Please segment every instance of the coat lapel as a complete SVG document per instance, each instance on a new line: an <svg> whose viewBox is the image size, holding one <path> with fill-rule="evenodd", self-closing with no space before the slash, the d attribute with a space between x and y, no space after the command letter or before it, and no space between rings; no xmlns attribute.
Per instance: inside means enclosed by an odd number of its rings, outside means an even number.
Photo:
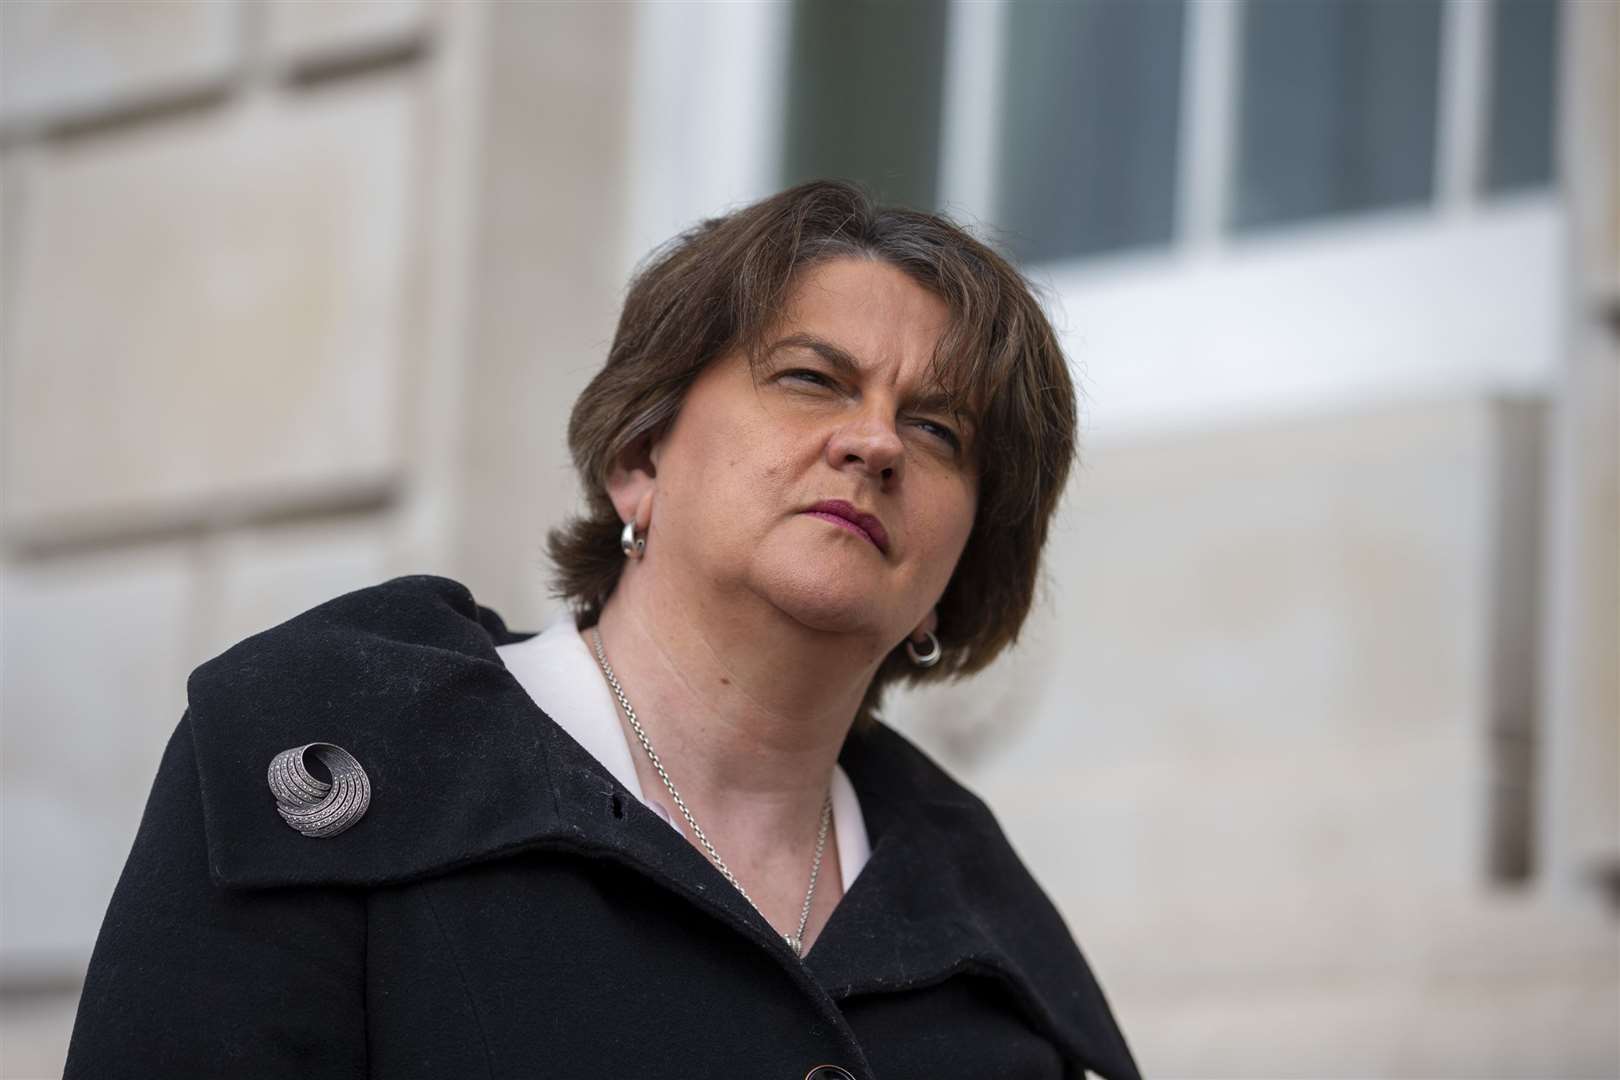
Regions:
<svg viewBox="0 0 1620 1080"><path fill-rule="evenodd" d="M851 735L840 759L856 788L874 843L871 857L807 958L819 980L836 999L933 985L959 973L989 978L1001 984L1031 1022L1092 1072L1111 1080L1134 1080L1139 1074L1100 988L1059 914L1017 857L988 808L899 735L881 724Z"/></svg>

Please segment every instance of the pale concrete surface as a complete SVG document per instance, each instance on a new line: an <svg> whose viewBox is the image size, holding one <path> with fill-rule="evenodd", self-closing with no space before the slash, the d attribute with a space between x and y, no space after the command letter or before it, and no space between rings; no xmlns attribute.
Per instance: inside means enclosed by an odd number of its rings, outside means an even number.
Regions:
<svg viewBox="0 0 1620 1080"><path fill-rule="evenodd" d="M79 996L77 990L0 994L0 1076L7 1080L42 1080L61 1077Z"/></svg>
<svg viewBox="0 0 1620 1080"><path fill-rule="evenodd" d="M84 963L130 845L163 748L186 703L182 672L197 662L192 635L196 597L189 549L176 544L60 558L5 570L3 584L4 619L0 621L0 714L0 756L5 804L1 826L5 864L0 889L0 957L7 979L59 979Z"/></svg>
<svg viewBox="0 0 1620 1080"><path fill-rule="evenodd" d="M465 511L453 524L455 564L476 596L500 596L511 625L538 627L557 606L547 598L545 534L574 511L576 484L565 441L570 405L606 357L629 271L618 236L623 220L632 6L512 4L490 10L486 165L478 200L478 248L472 272L471 345L464 360L464 433L456 463Z"/></svg>
<svg viewBox="0 0 1620 1080"><path fill-rule="evenodd" d="M161 520L167 510L377 479L398 467L399 388L414 150L412 83L392 76L305 96L211 112L91 140L27 149L7 194L26 208L12 236L19 276L9 303L5 510L8 529L33 536L132 515Z"/></svg>
<svg viewBox="0 0 1620 1080"><path fill-rule="evenodd" d="M1557 878L1573 888L1601 873L1620 883L1620 783L1615 782L1620 753L1620 548L1620 298L1620 5L1588 4L1565 5L1565 74L1559 90L1567 104L1558 147L1565 166L1565 189L1572 206L1568 352L1559 386L1555 437L1550 451L1554 481L1548 508L1548 625L1544 643L1548 671L1542 704L1547 720L1547 743L1540 773L1549 801L1540 836Z"/></svg>
<svg viewBox="0 0 1620 1080"><path fill-rule="evenodd" d="M0 6L0 124L78 119L221 88L240 61L241 6L205 0L122 0L116 4L89 0L13 0Z"/></svg>
<svg viewBox="0 0 1620 1080"><path fill-rule="evenodd" d="M262 631L329 599L406 572L391 561L392 533L390 517L373 513L245 528L219 537L203 547L198 577L206 597L197 623L209 657L250 635Z"/></svg>
<svg viewBox="0 0 1620 1080"><path fill-rule="evenodd" d="M377 51L409 43L424 36L433 10L425 0L322 0L318 4L309 0L269 0L266 9L267 50L275 62L318 62Z"/></svg>

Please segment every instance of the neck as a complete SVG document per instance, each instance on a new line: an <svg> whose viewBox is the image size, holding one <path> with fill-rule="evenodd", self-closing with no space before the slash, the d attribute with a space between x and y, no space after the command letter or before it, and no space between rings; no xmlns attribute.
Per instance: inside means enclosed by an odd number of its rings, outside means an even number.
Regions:
<svg viewBox="0 0 1620 1080"><path fill-rule="evenodd" d="M802 818L818 813L840 749L880 657L872 643L851 636L811 630L766 603L667 588L631 566L602 612L599 626L610 661L652 742L683 797L728 817L737 812L764 816L797 833Z"/></svg>
<svg viewBox="0 0 1620 1080"><path fill-rule="evenodd" d="M784 935L797 929L821 813L839 753L870 680L882 658L881 646L855 636L814 632L753 597L720 595L713 590L660 588L641 566L627 568L598 622L604 649L644 730L691 813L747 891L755 907ZM842 894L837 845L829 839L804 936L808 948ZM643 794L677 811L645 753L631 752Z"/></svg>

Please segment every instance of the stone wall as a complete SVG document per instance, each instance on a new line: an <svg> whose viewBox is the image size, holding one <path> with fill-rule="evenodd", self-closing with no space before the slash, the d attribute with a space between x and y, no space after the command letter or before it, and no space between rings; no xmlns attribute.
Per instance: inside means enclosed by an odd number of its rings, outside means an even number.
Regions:
<svg viewBox="0 0 1620 1080"><path fill-rule="evenodd" d="M165 742L184 706L185 673L236 640L332 596L404 572L438 572L465 579L521 625L549 608L536 557L545 532L573 503L563 436L567 405L603 352L626 271L619 253L631 10L625 6L190 0L0 4L0 412L0 560L4 875L0 875L0 1074L37 1077L59 1072L80 978Z"/></svg>

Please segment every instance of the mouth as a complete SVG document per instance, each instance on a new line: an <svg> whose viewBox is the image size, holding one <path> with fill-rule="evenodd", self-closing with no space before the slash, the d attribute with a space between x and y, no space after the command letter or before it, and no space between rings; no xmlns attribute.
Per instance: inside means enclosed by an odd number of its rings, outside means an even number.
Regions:
<svg viewBox="0 0 1620 1080"><path fill-rule="evenodd" d="M865 538L885 555L889 548L889 538L880 520L874 515L862 512L849 503L841 500L824 500L807 509L804 513L827 521Z"/></svg>

